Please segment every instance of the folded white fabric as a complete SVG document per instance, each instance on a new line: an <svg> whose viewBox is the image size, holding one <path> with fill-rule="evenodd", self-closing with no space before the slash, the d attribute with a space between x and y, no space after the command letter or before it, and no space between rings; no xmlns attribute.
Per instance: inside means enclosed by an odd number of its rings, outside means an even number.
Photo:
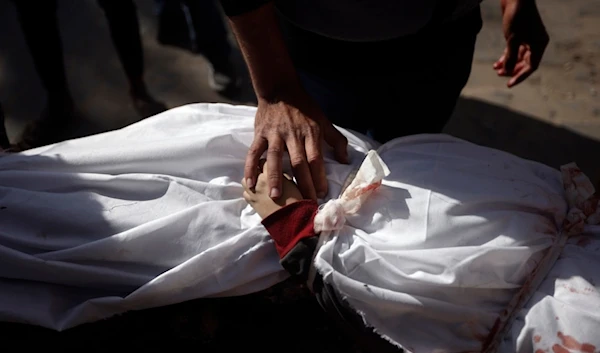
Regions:
<svg viewBox="0 0 600 353"><path fill-rule="evenodd" d="M315 266L379 334L412 352L460 352L487 349L515 352L561 349L600 347L596 333L600 325L600 277L600 230L586 223L583 234L568 238L562 229L569 207L559 170L444 135L421 135L398 139L381 146L359 134L341 130L350 141L351 165L341 165L328 158L326 164L330 190L327 200L338 197L344 185L370 150L376 150L391 172L354 215L348 216L345 225L324 243L315 258ZM117 131L80 139L0 158L0 319L30 323L60 330L127 311L169 304L201 297L239 295L267 288L286 277L278 262L277 254L256 213L241 199L244 157L252 139L254 108L201 104L177 108Z"/></svg>
<svg viewBox="0 0 600 353"><path fill-rule="evenodd" d="M127 311L165 305L202 297L240 295L265 289L287 278L274 247L258 216L242 197L241 181L245 157L253 136L254 108L201 104L176 108L120 130L56 144L0 158L0 320L25 322L60 330ZM337 196L346 177L361 161L368 150L375 148L367 139L347 133L353 147L351 151L352 165L341 165L329 159L326 163L331 195Z"/></svg>

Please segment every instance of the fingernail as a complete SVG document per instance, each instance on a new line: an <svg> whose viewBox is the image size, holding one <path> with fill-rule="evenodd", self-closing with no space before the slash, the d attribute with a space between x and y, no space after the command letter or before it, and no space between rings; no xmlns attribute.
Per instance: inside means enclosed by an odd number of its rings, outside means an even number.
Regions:
<svg viewBox="0 0 600 353"><path fill-rule="evenodd" d="M250 189L252 189L254 186L254 180L251 178L247 178L246 183L247 187Z"/></svg>
<svg viewBox="0 0 600 353"><path fill-rule="evenodd" d="M270 197L273 198L278 198L280 195L279 189L275 188L272 188L270 192Z"/></svg>

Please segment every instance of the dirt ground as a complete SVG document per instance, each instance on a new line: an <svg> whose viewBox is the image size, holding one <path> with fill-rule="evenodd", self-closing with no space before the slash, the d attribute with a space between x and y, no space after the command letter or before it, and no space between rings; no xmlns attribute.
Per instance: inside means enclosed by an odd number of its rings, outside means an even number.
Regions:
<svg viewBox="0 0 600 353"><path fill-rule="evenodd" d="M505 80L495 76L492 65L504 49L498 0L484 0L483 5L484 27L479 36L471 78L445 132L477 143L497 148L556 167L575 160L594 181L600 182L600 0L545 0L538 3L551 38L542 66L528 81L514 89L506 89ZM352 343L327 323L325 316L303 289L290 282L263 293L239 298L200 300L162 308L131 313L101 322L83 326L60 334L32 327L0 323L0 336L5 344L19 341L19 349L39 346L74 351L124 350L129 347L152 351L182 346L189 343L202 352L217 352L241 349L271 352L355 352ZM71 134L76 137L119 128L140 120L128 99L126 81L110 39L104 16L94 0L59 0L59 16L69 82L82 118ZM225 102L253 104L253 95L248 80L241 100L232 101L215 93L208 88L206 61L201 57L176 49L160 46L156 41L156 22L152 0L137 0L146 59L146 79L153 95L171 107L194 102ZM21 33L12 4L5 0L0 0L0 98L6 113L9 138L16 140L27 122L36 119L43 109L45 98Z"/></svg>

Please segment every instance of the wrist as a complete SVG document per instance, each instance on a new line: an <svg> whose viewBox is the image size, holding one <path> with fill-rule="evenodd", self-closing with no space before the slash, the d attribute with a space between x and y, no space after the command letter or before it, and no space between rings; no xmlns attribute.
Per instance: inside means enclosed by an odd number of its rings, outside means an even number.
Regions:
<svg viewBox="0 0 600 353"><path fill-rule="evenodd" d="M302 239L316 236L314 229L314 218L318 209L318 204L313 200L302 200L283 207L263 220L262 223L265 227L271 236L281 259Z"/></svg>
<svg viewBox="0 0 600 353"><path fill-rule="evenodd" d="M261 85L261 87L255 87L258 102L265 104L274 104L283 102L288 103L295 101L298 97L304 93L303 89L298 78L294 75L278 75L274 74L273 76L279 76L279 78L267 85Z"/></svg>

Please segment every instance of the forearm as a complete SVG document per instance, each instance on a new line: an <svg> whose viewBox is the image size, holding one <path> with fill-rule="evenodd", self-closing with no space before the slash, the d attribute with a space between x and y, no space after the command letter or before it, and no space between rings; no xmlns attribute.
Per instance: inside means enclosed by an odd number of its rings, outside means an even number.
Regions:
<svg viewBox="0 0 600 353"><path fill-rule="evenodd" d="M296 72L288 52L276 19L275 11L273 2L269 2L252 11L228 17L249 70L255 91L259 100L273 102L283 100L286 94L300 87Z"/></svg>

